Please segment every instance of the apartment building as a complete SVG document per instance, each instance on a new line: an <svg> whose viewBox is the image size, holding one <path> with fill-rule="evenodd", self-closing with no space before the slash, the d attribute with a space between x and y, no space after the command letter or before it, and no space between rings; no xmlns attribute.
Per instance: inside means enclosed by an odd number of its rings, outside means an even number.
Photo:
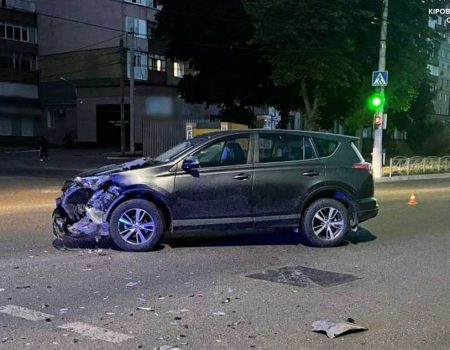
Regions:
<svg viewBox="0 0 450 350"><path fill-rule="evenodd" d="M436 18L429 18L428 26L442 34L442 39L432 57L428 65L428 69L433 82L433 89L435 93L435 97L433 101L434 112L429 117L431 121L450 122L450 37L448 34L448 27L446 19L438 15Z"/></svg>
<svg viewBox="0 0 450 350"><path fill-rule="evenodd" d="M125 76L125 95L126 125L129 129L129 79L131 75L131 48L134 48L135 106L135 118L134 137L137 150L142 146L142 126L145 118L168 118L203 119L211 113L202 106L186 104L177 95L177 84L187 68L183 62L172 62L165 58L165 43L159 41L154 37L155 15L160 9L154 0L39 0L37 6L39 51L40 59L40 95L44 110L43 131L52 143L73 143L103 146L120 146L120 128L121 76Z"/></svg>
<svg viewBox="0 0 450 350"><path fill-rule="evenodd" d="M36 7L35 1L27 0L0 0L0 143L13 145L27 143L34 143L39 133L41 111L38 96L38 49Z"/></svg>

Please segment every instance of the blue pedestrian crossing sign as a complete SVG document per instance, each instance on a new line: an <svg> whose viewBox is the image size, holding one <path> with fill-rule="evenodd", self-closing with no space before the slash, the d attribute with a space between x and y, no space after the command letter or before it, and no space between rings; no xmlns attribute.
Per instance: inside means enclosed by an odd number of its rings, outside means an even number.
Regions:
<svg viewBox="0 0 450 350"><path fill-rule="evenodd" d="M388 84L388 71L373 71L372 74L372 86L377 87L387 86Z"/></svg>

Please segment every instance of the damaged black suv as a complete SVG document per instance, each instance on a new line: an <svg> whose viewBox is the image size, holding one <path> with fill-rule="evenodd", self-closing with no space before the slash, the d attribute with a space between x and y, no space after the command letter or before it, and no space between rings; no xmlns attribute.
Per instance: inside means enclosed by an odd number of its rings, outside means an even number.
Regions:
<svg viewBox="0 0 450 350"><path fill-rule="evenodd" d="M127 251L149 251L162 240L164 232L180 230L262 228L297 228L313 246L334 246L339 244L351 229L356 229L359 223L377 215L378 205L374 196L374 186L369 164L365 162L355 145L356 137L310 132L270 130L242 130L211 133L183 142L154 159L143 158L120 165L112 165L82 174L64 184L62 196L56 200L57 206L53 214L53 230L57 237L109 236L118 247Z"/></svg>

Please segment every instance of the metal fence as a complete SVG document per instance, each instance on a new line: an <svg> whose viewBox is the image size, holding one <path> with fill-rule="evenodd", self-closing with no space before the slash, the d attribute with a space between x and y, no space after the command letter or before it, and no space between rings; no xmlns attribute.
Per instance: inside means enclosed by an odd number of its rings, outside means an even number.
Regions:
<svg viewBox="0 0 450 350"><path fill-rule="evenodd" d="M143 124L143 152L144 156L155 157L186 139L186 120L174 120L148 119L144 119Z"/></svg>
<svg viewBox="0 0 450 350"><path fill-rule="evenodd" d="M201 119L157 119L145 118L143 121L143 152L144 156L155 157L171 148L186 139L186 123L193 122L196 124L196 128L213 129L220 129L220 122Z"/></svg>
<svg viewBox="0 0 450 350"><path fill-rule="evenodd" d="M409 157L398 156L390 159L389 174L390 177L394 176L407 175L423 174L430 173L445 173L450 172L450 156L438 157L434 156L426 157L421 157L419 156Z"/></svg>

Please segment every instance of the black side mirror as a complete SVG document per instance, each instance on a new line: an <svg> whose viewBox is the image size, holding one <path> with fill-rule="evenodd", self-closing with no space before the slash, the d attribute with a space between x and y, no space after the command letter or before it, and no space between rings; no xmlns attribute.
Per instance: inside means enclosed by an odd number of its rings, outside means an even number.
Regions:
<svg viewBox="0 0 450 350"><path fill-rule="evenodd" d="M194 156L190 156L183 161L182 165L182 169L186 171L187 172L197 169L201 166L200 165L198 158Z"/></svg>

